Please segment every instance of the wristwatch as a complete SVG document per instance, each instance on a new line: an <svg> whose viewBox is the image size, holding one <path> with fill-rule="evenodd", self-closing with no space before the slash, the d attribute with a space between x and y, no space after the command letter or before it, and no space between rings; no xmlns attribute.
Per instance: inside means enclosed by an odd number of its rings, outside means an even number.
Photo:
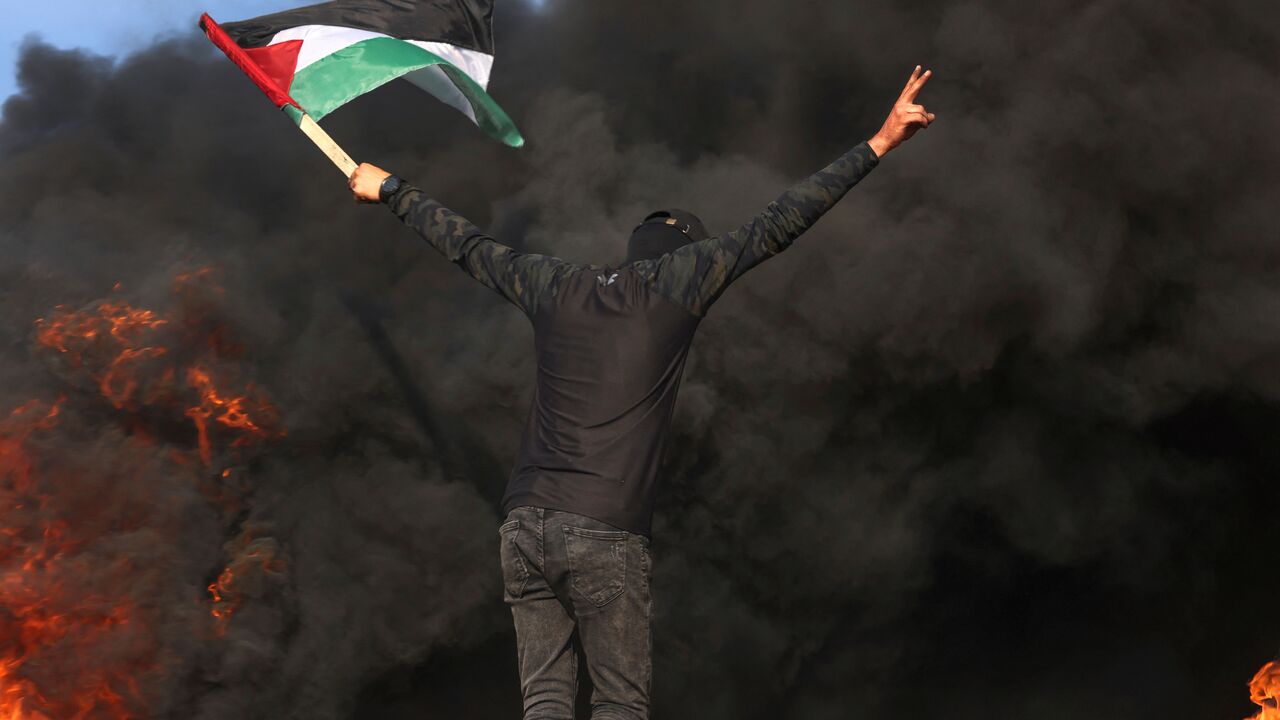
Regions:
<svg viewBox="0 0 1280 720"><path fill-rule="evenodd" d="M380 202L385 203L401 188L402 181L397 175L391 175L384 179L380 186L379 193L379 198Z"/></svg>

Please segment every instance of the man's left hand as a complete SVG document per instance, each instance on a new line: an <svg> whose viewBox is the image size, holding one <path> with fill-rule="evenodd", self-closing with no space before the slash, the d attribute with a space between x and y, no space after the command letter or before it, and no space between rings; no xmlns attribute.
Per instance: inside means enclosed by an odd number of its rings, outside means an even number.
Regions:
<svg viewBox="0 0 1280 720"><path fill-rule="evenodd" d="M921 66L917 65L912 73L880 130L868 143L877 156L881 158L890 151L913 136L918 130L928 128L936 118L935 114L926 110L924 106L916 103L917 95L932 75L931 69L921 72Z"/></svg>
<svg viewBox="0 0 1280 720"><path fill-rule="evenodd" d="M380 203L380 191L383 181L392 174L368 163L361 163L349 178L349 187L352 189L355 201L359 203Z"/></svg>

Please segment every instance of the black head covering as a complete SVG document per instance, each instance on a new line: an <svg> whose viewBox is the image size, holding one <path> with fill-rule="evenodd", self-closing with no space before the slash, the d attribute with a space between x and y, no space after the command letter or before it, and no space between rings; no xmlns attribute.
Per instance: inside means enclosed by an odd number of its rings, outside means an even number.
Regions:
<svg viewBox="0 0 1280 720"><path fill-rule="evenodd" d="M697 216L690 212L678 209L668 209L650 213L633 231L628 244L627 263L658 258L687 244L703 240L708 237L707 231Z"/></svg>

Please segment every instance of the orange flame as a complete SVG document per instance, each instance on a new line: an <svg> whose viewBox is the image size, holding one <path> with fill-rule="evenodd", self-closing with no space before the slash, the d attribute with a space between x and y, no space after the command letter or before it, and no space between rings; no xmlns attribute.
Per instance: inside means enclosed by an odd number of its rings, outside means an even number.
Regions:
<svg viewBox="0 0 1280 720"><path fill-rule="evenodd" d="M200 456L207 466L211 461L211 450L209 438L209 423L211 419L226 427L244 433L232 444L239 445L245 444L247 437L269 437L271 433L258 424L251 416L247 406L254 405L254 413L274 422L274 409L262 400L251 400L247 395L229 396L219 391L207 370L194 366L187 369L187 383L200 395L200 404L187 409L186 414L196 424ZM255 391L250 385L248 392Z"/></svg>
<svg viewBox="0 0 1280 720"><path fill-rule="evenodd" d="M31 433L40 429L46 429L56 424L61 404L66 398L60 398L58 402L50 405L43 415L38 415L42 403L35 400L30 401L12 411L8 419L0 424L0 481L8 477L14 494L26 493L30 486L30 462L23 449L23 444ZM14 532L8 528L0 528L0 533ZM0 548L0 558L4 557L3 548Z"/></svg>
<svg viewBox="0 0 1280 720"><path fill-rule="evenodd" d="M126 599L78 594L64 584L80 572L72 555L79 544L69 538L65 520L47 520L42 528L26 523L5 523L0 532L0 650L0 720L54 720L58 718L110 718L121 720L131 717L130 704L137 693L128 675L131 669L80 663L76 674L54 688L40 688L19 673L29 663L54 663L59 655L92 652L110 639L119 627L129 625L133 611ZM35 433L57 426L62 400L49 406L33 401L14 410L0 425L0 508L35 518L43 517L47 499L36 494L32 461L25 446Z"/></svg>
<svg viewBox="0 0 1280 720"><path fill-rule="evenodd" d="M246 532L234 543L240 548L229 566L223 569L216 581L207 587L213 603L211 613L216 622L216 629L219 634L225 633L227 622L243 605L247 597L255 593L255 581L267 574L278 574L284 570L284 562L279 556L279 549L274 540L267 538L254 540L251 533Z"/></svg>
<svg viewBox="0 0 1280 720"><path fill-rule="evenodd" d="M42 433L58 427L66 398L51 403L33 400L0 417L0 720L122 720L144 716L140 683L156 668L139 660L123 662L102 651L145 629L149 609L135 605L123 591L118 597L77 583L89 576L85 551L98 539L84 536L80 519L58 494L56 478L41 477L52 457ZM35 323L37 345L55 353L63 368L91 379L99 394L119 411L132 440L173 437L173 432L153 432L170 419L194 423L196 452L174 448L162 455L181 468L211 467L215 456L283 435L276 410L255 386L236 382L237 367L225 362L245 352L216 321L216 304L206 302L223 291L210 286L212 271L208 268L175 277L173 289L182 307L167 315L113 298L76 311L62 306ZM232 560L210 589L214 627L221 634L229 617L262 591L261 578L284 570L278 547L269 539L253 540L247 533L226 551ZM229 464L243 458L232 454L216 475L194 475L205 498L234 505L240 481Z"/></svg>
<svg viewBox="0 0 1280 720"><path fill-rule="evenodd" d="M102 303L93 311L73 312L62 306L55 308L55 313L50 320L37 319L37 340L40 344L71 356L77 364L82 360L82 353L75 348L109 337L120 345L132 346L144 331L158 327L167 323L167 319L157 317L153 311L133 309L128 303L107 301Z"/></svg>
<svg viewBox="0 0 1280 720"><path fill-rule="evenodd" d="M170 348L155 343L155 330L176 324L173 319L150 310L136 308L123 301L111 300L77 312L60 305L49 319L36 319L36 342L63 355L71 367L104 366L90 371L102 396L118 409L136 409L138 405L152 405L172 398L181 389L174 387L176 377L184 375L187 387L198 394L198 403L184 410L195 426L199 457L206 466L212 464L213 444L210 435L212 421L239 435L229 444L235 448L284 434L272 429L278 419L275 409L250 385L241 393L227 392L225 380L216 381L204 361L184 368L174 366L177 356L200 348L183 348L184 353L171 353ZM207 336L201 344L210 361L225 355L238 355L242 349L227 340L224 327L204 327ZM176 276L172 290L184 297L194 297L196 283L211 283L212 268L206 268ZM174 358L168 368L156 368L153 362L166 357ZM212 285L213 294L221 294L221 288Z"/></svg>
<svg viewBox="0 0 1280 720"><path fill-rule="evenodd" d="M1252 679L1249 684L1251 700L1262 709L1248 720L1280 720L1280 661L1272 661L1263 666Z"/></svg>

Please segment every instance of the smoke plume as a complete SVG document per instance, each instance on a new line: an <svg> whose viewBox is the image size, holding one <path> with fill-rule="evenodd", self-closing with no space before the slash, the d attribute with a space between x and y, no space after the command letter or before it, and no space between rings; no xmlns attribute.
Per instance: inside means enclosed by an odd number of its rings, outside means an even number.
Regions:
<svg viewBox="0 0 1280 720"><path fill-rule="evenodd" d="M1254 2L787 2L612 3L552 0L539 8L512 1L498 7L494 93L525 131L527 148L508 150L417 91L390 86L334 114L325 126L356 157L400 173L513 246L581 261L618 262L629 230L650 209L676 205L697 211L712 233L736 228L789 185L874 133L916 62L936 72L920 99L939 119L894 153L794 247L729 289L700 328L679 401L655 527L655 717L713 719L1238 717L1249 710L1245 682L1280 644L1275 608L1280 406L1280 141L1270 120L1280 114L1280 15ZM233 67L198 39L175 39L118 60L29 43L0 124L0 417L37 400L0 430L52 493L34 516L0 509L19 544L36 542L45 515L67 524L77 597L116 598L129 616L94 609L88 656L54 644L18 678L50 688L75 667L126 667L137 688L103 678L136 718L515 718L520 710L513 643L497 570L497 506L532 393L531 332L520 315L446 263L384 210L353 205L342 179ZM58 313L99 313L106 302L148 309L170 320L144 334L168 353L138 363L144 382L125 404L104 396L101 337L78 364L39 338ZM247 444L225 427L202 457L197 423L182 410L194 383L160 382L179 354L271 408L280 431ZM12 491L19 468L0 442L0 491ZM33 648L0 636L0 658Z"/></svg>

